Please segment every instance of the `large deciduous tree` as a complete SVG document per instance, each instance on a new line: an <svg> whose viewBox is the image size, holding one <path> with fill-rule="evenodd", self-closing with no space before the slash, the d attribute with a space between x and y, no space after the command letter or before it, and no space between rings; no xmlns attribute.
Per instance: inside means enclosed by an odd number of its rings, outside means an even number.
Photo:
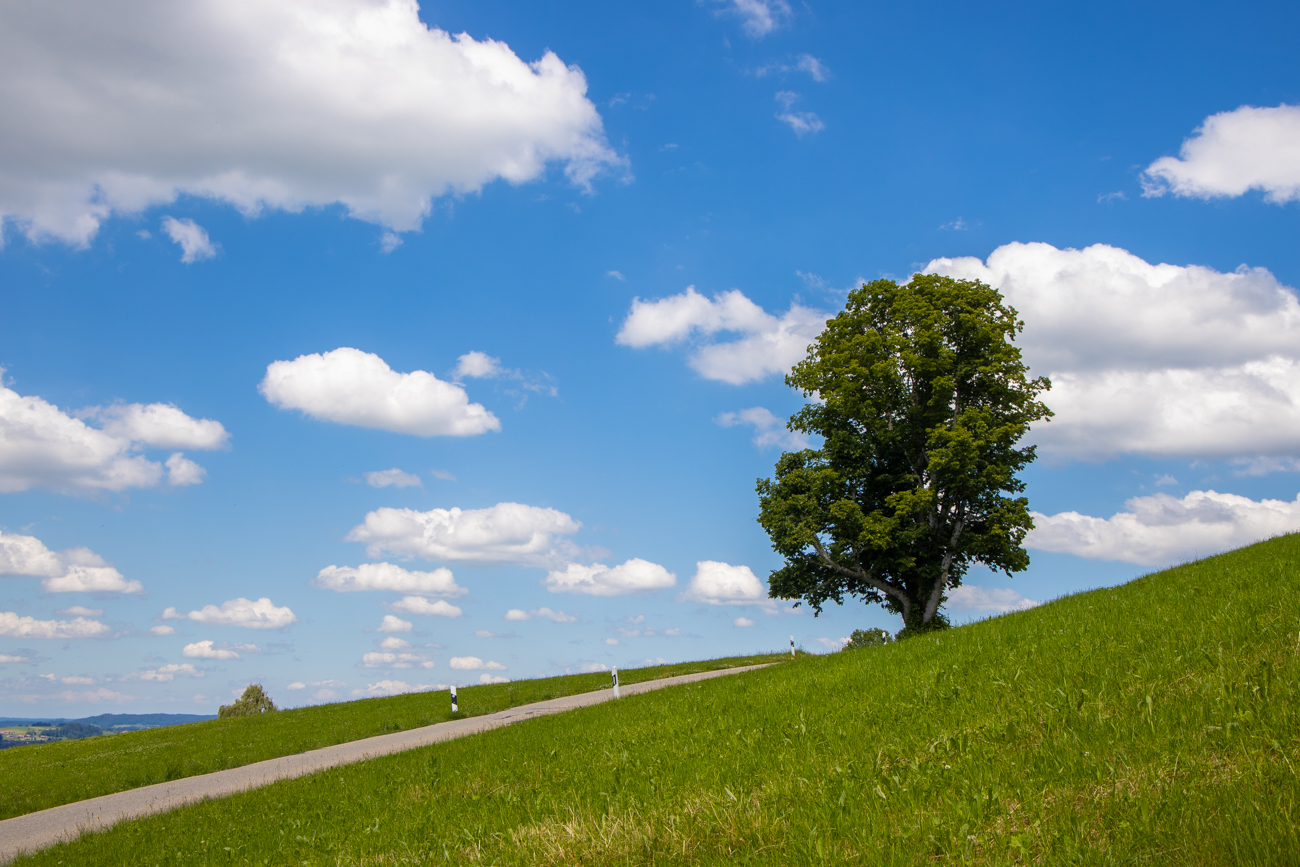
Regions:
<svg viewBox="0 0 1300 867"><path fill-rule="evenodd" d="M1034 447L1016 447L1031 424L1052 414L1037 396L1051 386L1046 378L1031 379L1014 339L1024 326L997 290L980 282L917 274L904 285L880 279L851 292L845 309L833 319L785 380L812 401L790 419L789 429L823 437L823 447L781 454L772 480L759 479L760 522L787 563L768 579L771 597L805 602L818 614L828 599L840 605L847 594L902 615L906 635L948 625L941 608L947 590L958 586L971 564L979 563L1010 575L1027 567L1029 558L1021 543L1033 523L1018 473L1034 459Z"/></svg>

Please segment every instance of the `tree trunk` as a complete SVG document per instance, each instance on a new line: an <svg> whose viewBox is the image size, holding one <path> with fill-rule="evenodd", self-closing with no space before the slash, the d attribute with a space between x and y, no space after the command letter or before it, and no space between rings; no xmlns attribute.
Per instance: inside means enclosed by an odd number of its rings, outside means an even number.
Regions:
<svg viewBox="0 0 1300 867"><path fill-rule="evenodd" d="M959 517L954 524L954 528L942 561L940 576L931 592L926 604L922 622L923 626L928 627L936 615L949 581L953 552L964 528L964 518Z"/></svg>

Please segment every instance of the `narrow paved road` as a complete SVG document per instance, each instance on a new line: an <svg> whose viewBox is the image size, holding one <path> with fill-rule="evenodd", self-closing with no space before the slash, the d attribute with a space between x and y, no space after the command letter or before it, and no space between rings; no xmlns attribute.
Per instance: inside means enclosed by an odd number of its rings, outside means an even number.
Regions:
<svg viewBox="0 0 1300 867"><path fill-rule="evenodd" d="M532 718L613 700L613 691L608 689L514 707L503 711L345 743L218 772L153 785L86 800L0 821L0 864L8 863L20 854L34 852L88 832L99 831L126 820L163 812L191 803L232 794L336 767L486 731ZM620 686L620 693L627 696L766 667L772 663L704 672Z"/></svg>

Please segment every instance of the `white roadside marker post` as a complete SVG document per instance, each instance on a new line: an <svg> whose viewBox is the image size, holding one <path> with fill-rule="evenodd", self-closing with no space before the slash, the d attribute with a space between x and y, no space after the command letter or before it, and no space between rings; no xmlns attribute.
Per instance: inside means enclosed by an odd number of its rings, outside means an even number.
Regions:
<svg viewBox="0 0 1300 867"><path fill-rule="evenodd" d="M453 684L450 688L451 710L453 714L458 713L457 695L456 688Z"/></svg>
<svg viewBox="0 0 1300 867"><path fill-rule="evenodd" d="M617 668L611 669L613 693L615 699L620 698L620 692Z"/></svg>
<svg viewBox="0 0 1300 867"><path fill-rule="evenodd" d="M792 658L795 657L795 648L794 637L792 634L790 637L790 650Z"/></svg>

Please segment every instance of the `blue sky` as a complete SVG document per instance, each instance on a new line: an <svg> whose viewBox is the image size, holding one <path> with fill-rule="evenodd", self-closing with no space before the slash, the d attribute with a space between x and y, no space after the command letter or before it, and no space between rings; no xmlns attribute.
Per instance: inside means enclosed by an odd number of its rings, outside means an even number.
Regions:
<svg viewBox="0 0 1300 867"><path fill-rule="evenodd" d="M0 35L0 310L0 708L16 716L158 711L209 712L254 680L287 706L438 686L777 649L789 642L827 652L855 627L899 625L857 601L815 617L765 600L762 581L779 563L757 523L754 485L791 441L782 423L801 403L780 376L859 280L931 270L997 284L1025 317L1025 357L1053 381L1054 422L1032 433L1043 457L1025 474L1038 520L1029 571L1011 578L976 571L949 603L955 620L976 619L1300 527L1300 261L1300 88L1291 40L1300 13L1286 4L1101 4L1054 10L1035 4L797 4L771 0L654 4L463 3L306 2L130 3L5 11Z"/></svg>

